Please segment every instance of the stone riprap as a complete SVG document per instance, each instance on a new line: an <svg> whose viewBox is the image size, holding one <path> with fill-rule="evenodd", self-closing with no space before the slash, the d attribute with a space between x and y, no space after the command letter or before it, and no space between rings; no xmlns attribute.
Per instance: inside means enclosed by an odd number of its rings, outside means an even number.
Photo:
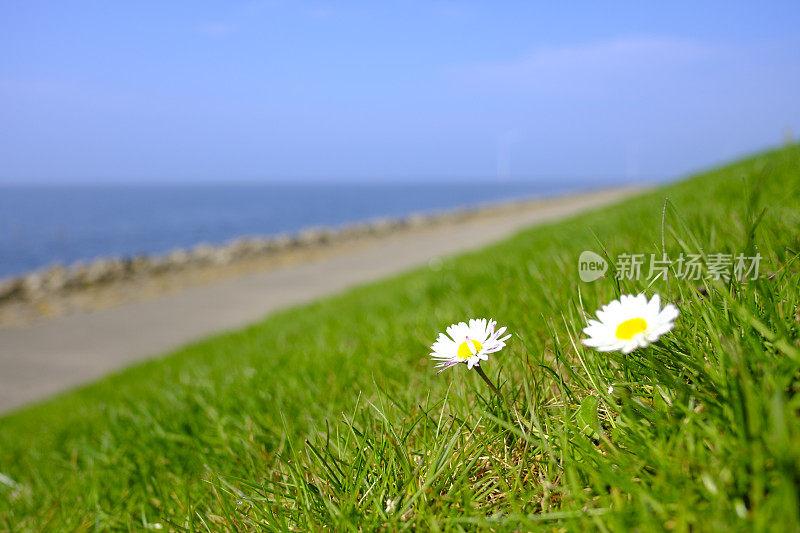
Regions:
<svg viewBox="0 0 800 533"><path fill-rule="evenodd" d="M16 303L32 303L121 282L218 266L228 266L265 258L280 259L282 255L290 256L301 250L310 250L387 235L408 229L417 229L439 224L459 222L477 216L524 208L533 200L527 200L427 214L415 214L400 218L385 218L351 224L336 228L312 227L294 234L281 234L268 237L242 237L221 245L199 244L189 249L177 249L163 255L142 255L123 258L106 258L76 263L70 266L54 265L23 275L0 280L0 306Z"/></svg>

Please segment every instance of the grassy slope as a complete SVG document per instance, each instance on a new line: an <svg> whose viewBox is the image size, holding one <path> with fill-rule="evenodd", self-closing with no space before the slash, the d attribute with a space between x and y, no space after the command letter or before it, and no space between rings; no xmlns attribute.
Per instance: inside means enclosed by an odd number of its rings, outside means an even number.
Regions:
<svg viewBox="0 0 800 533"><path fill-rule="evenodd" d="M500 529L564 526L569 529L645 527L746 529L781 524L797 531L800 502L800 296L798 263L790 261L800 249L800 149L795 147L753 158L580 218L533 229L490 248L277 315L244 330L209 339L57 399L0 420L0 472L17 483L0 482L0 529L138 529L155 522L189 530L314 528L330 523L338 526L451 528L490 525ZM660 253L664 197L670 200L664 231L667 253L761 252L763 272L780 272L772 278L744 284L711 284L703 295L693 282L622 282L622 292L657 291L682 309L677 329L656 345L627 357L591 352L577 343L584 320L581 308L591 312L620 292L613 279L580 283L575 267L581 250L606 248L612 257L624 252ZM461 366L437 376L427 358L427 347L445 325L474 316L492 316L514 333L508 348L485 365L527 422L511 431L500 403L490 397L476 374ZM768 209L753 232L760 208ZM594 423L594 398L601 427Z"/></svg>

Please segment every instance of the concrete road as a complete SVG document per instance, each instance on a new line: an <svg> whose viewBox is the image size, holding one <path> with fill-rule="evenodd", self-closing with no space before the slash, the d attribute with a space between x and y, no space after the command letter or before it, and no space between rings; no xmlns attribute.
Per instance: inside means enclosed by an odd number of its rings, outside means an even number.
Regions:
<svg viewBox="0 0 800 533"><path fill-rule="evenodd" d="M432 259L480 247L508 236L532 225L576 214L584 210L612 203L642 190L634 188L622 188L542 201L523 211L512 211L451 224L397 233L339 254L333 253L308 262L286 266L243 277L192 288L143 302L131 303L91 313L81 313L35 323L26 327L0 327L0 414L94 380L134 362L159 354L210 334L246 325L276 310L299 304L424 264Z"/></svg>

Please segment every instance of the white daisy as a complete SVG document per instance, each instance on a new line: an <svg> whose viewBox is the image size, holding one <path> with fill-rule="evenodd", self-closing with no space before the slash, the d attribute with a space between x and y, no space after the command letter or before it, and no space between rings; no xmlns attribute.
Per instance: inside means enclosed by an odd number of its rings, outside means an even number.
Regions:
<svg viewBox="0 0 800 533"><path fill-rule="evenodd" d="M446 330L447 335L440 333L438 339L431 347L431 356L433 360L439 361L435 368L442 368L439 373L450 367L460 363L466 363L469 369L479 365L479 361L487 361L490 354L497 352L505 346L505 341L512 335L501 336L506 330L506 326L495 330L496 322L490 319L470 319L468 324L463 322L449 326Z"/></svg>
<svg viewBox="0 0 800 533"><path fill-rule="evenodd" d="M597 320L590 319L587 326L583 331L589 338L583 340L583 344L602 352L617 351L627 354L639 348L643 348L656 341L662 335L673 329L675 320L679 314L678 308L669 303L662 309L659 295L655 294L649 302L644 294L634 295L622 295L619 300L614 300L597 312Z"/></svg>

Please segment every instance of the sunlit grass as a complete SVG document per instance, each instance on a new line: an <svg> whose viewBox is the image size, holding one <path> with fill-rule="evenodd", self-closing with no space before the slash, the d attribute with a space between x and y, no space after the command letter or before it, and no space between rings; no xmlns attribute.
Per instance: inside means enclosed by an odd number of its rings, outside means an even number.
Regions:
<svg viewBox="0 0 800 533"><path fill-rule="evenodd" d="M501 244L271 317L252 327L195 344L167 357L135 367L92 386L0 420L0 528L30 530L142 529L155 524L178 530L395 529L564 529L793 530L800 528L800 216L800 149L794 147L748 160L575 219L533 229ZM612 276L588 284L578 280L577 259L583 249L607 254L760 253L762 278L755 281L614 280ZM675 329L651 346L631 354L599 353L580 344L588 315L615 297L645 291L680 307ZM483 367L511 405L510 411L465 364L437 376L427 351L439 331L451 323L482 316L495 318L515 335Z"/></svg>

